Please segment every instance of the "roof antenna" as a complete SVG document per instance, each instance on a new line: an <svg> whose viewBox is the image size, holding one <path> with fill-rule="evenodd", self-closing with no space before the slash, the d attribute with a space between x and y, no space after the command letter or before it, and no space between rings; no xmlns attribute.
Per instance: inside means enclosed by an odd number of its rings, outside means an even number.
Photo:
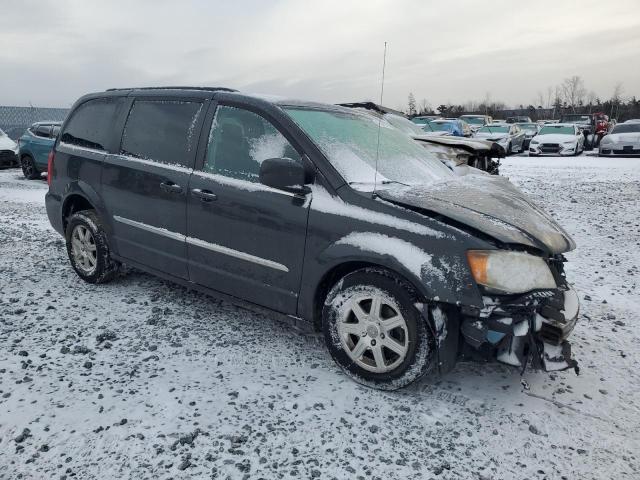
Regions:
<svg viewBox="0 0 640 480"><path fill-rule="evenodd" d="M377 182L378 170L378 165L380 142L380 135L382 118L382 114L380 114L379 121L377 139L376 159L375 166L373 197L377 196L376 195ZM384 45L384 53L383 58L382 77L381 86L380 103L381 107L383 102L384 86L385 75L386 59L387 47L387 43L385 40Z"/></svg>

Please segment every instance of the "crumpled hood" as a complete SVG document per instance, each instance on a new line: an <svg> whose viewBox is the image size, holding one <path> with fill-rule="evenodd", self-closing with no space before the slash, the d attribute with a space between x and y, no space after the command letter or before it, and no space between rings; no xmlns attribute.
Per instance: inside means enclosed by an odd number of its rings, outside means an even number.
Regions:
<svg viewBox="0 0 640 480"><path fill-rule="evenodd" d="M575 243L553 218L536 206L519 190L504 177L484 175L466 175L434 184L388 189L381 189L376 192L381 198L399 204L436 213L478 230L504 243L529 245L555 255L575 249Z"/></svg>
<svg viewBox="0 0 640 480"><path fill-rule="evenodd" d="M566 142L572 141L576 141L577 139L576 135L564 134L545 134L543 135L538 135L534 138L540 142L538 143L556 143L560 144Z"/></svg>
<svg viewBox="0 0 640 480"><path fill-rule="evenodd" d="M494 133L484 132L478 132L475 137L485 139L491 141L496 141L504 139L509 137L509 133L498 132Z"/></svg>
<svg viewBox="0 0 640 480"><path fill-rule="evenodd" d="M5 135L1 135L3 136L0 136L0 150L14 150L16 146L16 144L12 139Z"/></svg>

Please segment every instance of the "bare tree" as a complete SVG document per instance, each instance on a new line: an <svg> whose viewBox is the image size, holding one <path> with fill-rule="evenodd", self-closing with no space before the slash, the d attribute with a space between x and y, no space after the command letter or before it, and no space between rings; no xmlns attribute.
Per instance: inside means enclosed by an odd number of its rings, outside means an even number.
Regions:
<svg viewBox="0 0 640 480"><path fill-rule="evenodd" d="M548 86L550 87L547 87L546 97L546 101L545 105L547 109L551 108L552 104L554 100L554 90L552 86Z"/></svg>
<svg viewBox="0 0 640 480"><path fill-rule="evenodd" d="M422 115L431 113L432 109L431 105L429 103L426 99L423 98L420 102L420 106L419 113L420 114Z"/></svg>
<svg viewBox="0 0 640 480"><path fill-rule="evenodd" d="M562 93L563 99L567 106L571 108L575 113L576 107L583 103L586 92L582 78L579 76L575 75L565 79L560 86Z"/></svg>
<svg viewBox="0 0 640 480"><path fill-rule="evenodd" d="M611 108L610 117L616 118L618 114L620 104L622 100L622 95L624 90L623 85L620 81L615 85L611 100ZM615 107L615 111L614 110ZM615 116L614 115L615 112Z"/></svg>
<svg viewBox="0 0 640 480"><path fill-rule="evenodd" d="M594 91L590 90L587 95L587 102L589 109L589 113L592 113L592 109L595 103L597 97Z"/></svg>
<svg viewBox="0 0 640 480"><path fill-rule="evenodd" d="M408 98L408 115L411 116L415 116L417 112L416 111L416 102L415 97L413 93L409 93Z"/></svg>
<svg viewBox="0 0 640 480"><path fill-rule="evenodd" d="M536 98L534 102L535 106L536 106L539 108L543 108L545 103L544 100L544 95L542 91L538 91Z"/></svg>

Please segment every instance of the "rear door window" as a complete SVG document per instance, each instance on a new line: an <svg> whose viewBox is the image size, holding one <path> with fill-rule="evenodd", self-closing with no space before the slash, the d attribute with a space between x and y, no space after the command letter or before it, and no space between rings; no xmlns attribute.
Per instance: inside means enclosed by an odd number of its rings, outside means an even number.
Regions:
<svg viewBox="0 0 640 480"><path fill-rule="evenodd" d="M197 142L198 124L202 110L202 103L193 101L155 100L139 100L134 102L127 120L122 138L121 153L146 160L192 168L194 160Z"/></svg>
<svg viewBox="0 0 640 480"><path fill-rule="evenodd" d="M87 148L102 150L106 150L108 141L110 137L115 117L116 110L120 102L125 100L121 97L106 97L87 101L82 104L74 111L70 120L65 127L61 137L61 142Z"/></svg>
<svg viewBox="0 0 640 480"><path fill-rule="evenodd" d="M203 169L206 172L223 175L229 177L259 183L259 172L261 163L267 159L285 157L301 161L301 157L290 143L276 128L271 122L254 112L240 108L222 105L217 108L209 136L207 152Z"/></svg>

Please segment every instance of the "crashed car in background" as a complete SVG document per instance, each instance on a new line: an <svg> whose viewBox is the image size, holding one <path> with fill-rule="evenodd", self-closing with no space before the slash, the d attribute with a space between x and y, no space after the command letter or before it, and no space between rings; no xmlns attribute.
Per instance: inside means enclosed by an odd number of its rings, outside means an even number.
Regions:
<svg viewBox="0 0 640 480"><path fill-rule="evenodd" d="M487 125L493 123L492 117L487 115L478 115L468 114L466 115L461 115L459 118L467 123L470 127L473 133L477 132L482 126Z"/></svg>
<svg viewBox="0 0 640 480"><path fill-rule="evenodd" d="M537 135L540 128L537 123L519 123L518 125L523 131L525 135L524 144L524 150L528 149L531 141L533 137Z"/></svg>
<svg viewBox="0 0 640 480"><path fill-rule="evenodd" d="M0 130L0 168L5 168L18 166L18 147L17 143L12 140L4 131Z"/></svg>
<svg viewBox="0 0 640 480"><path fill-rule="evenodd" d="M496 143L473 138L456 137L439 134L445 132L425 131L407 118L400 112L376 104L372 102L353 102L339 105L345 107L364 110L374 115L380 116L389 123L418 142L450 168L458 175L464 175L470 172L469 167L495 175L499 173L500 159L505 157L505 150ZM440 123L437 122L426 124L427 128Z"/></svg>
<svg viewBox="0 0 640 480"><path fill-rule="evenodd" d="M610 134L606 135L601 141L599 147L599 156L640 156L640 121L629 120L614 127Z"/></svg>
<svg viewBox="0 0 640 480"><path fill-rule="evenodd" d="M501 147L505 149L506 155L516 152L521 154L525 148L525 132L520 128L518 124L504 124L493 124L484 126L476 133L475 138L480 139L484 139L498 143Z"/></svg>

